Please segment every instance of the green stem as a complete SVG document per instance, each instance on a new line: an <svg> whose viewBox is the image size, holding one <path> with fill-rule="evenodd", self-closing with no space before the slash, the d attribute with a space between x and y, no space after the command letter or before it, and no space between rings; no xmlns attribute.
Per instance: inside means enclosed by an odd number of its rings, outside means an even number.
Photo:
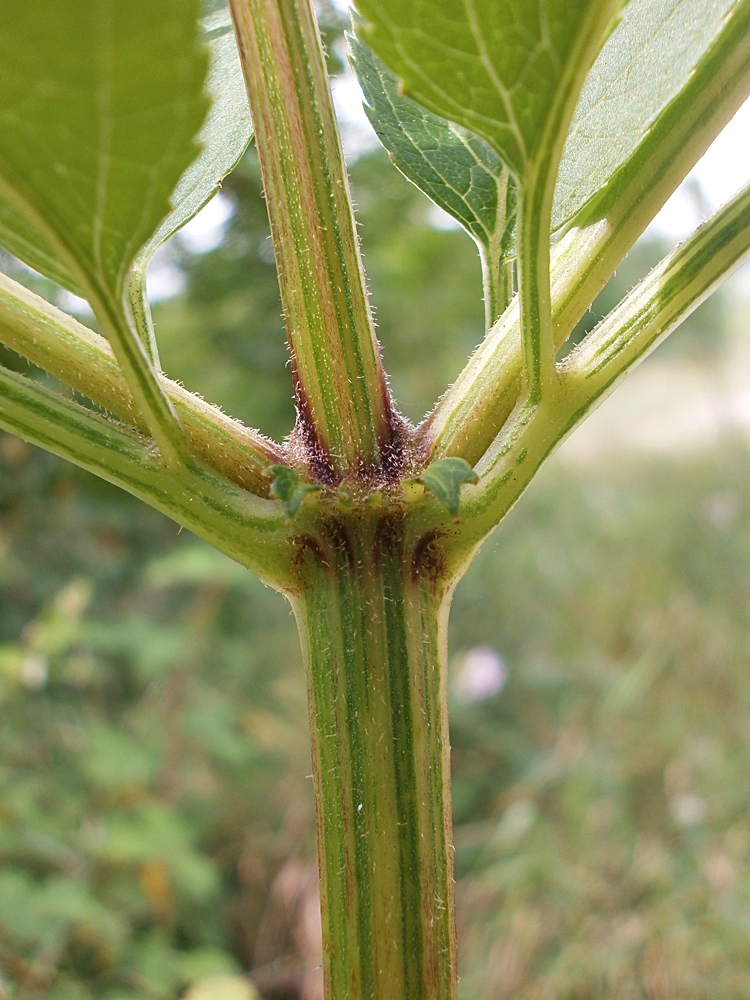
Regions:
<svg viewBox="0 0 750 1000"><path fill-rule="evenodd" d="M480 244L480 256L482 267L485 314L485 329L489 330L507 308L514 294L514 274L513 261L504 258L500 251L493 253Z"/></svg>
<svg viewBox="0 0 750 1000"><path fill-rule="evenodd" d="M669 255L570 353L561 366L571 398L588 411L604 392L609 391L622 376L649 353L724 280L745 260L750 252L750 185L747 185L688 240Z"/></svg>
<svg viewBox="0 0 750 1000"><path fill-rule="evenodd" d="M96 282L83 281L85 275L81 273L79 280L110 344L142 417L148 425L149 432L156 442L165 464L172 468L189 465L193 458L181 424L174 407L163 388L148 353L146 344L108 288Z"/></svg>
<svg viewBox="0 0 750 1000"><path fill-rule="evenodd" d="M686 87L661 116L632 157L611 180L595 206L594 219L584 228L574 228L553 248L551 274L552 316L556 348L564 344L574 327L624 257L654 216L748 96L750 89L750 0L740 0L728 19L726 25ZM475 465L491 445L512 412L522 390L522 351L518 305L513 304L495 325L419 431L423 449L433 460L455 454Z"/></svg>
<svg viewBox="0 0 750 1000"><path fill-rule="evenodd" d="M151 362L156 371L160 373L160 364L157 344L150 306L146 292L146 273L149 261L142 262L138 260L131 265L127 283L127 299L133 323L142 341Z"/></svg>
<svg viewBox="0 0 750 1000"><path fill-rule="evenodd" d="M164 466L152 440L127 427L116 423L16 373L0 368L0 427L66 459L130 492L207 540L272 586L282 590L290 587L293 556L289 542L291 533L281 505L252 495L196 463L189 469L171 469Z"/></svg>
<svg viewBox="0 0 750 1000"><path fill-rule="evenodd" d="M148 424L141 415L126 381L106 340L8 277L0 273L0 342L122 420L149 434ZM228 479L256 494L267 497L269 483L264 473L267 466L284 462L284 452L273 442L249 429L176 383L159 374L160 383L179 415L189 442L198 457Z"/></svg>
<svg viewBox="0 0 750 1000"><path fill-rule="evenodd" d="M291 351L298 412L298 434L317 459L320 475L336 478L383 466L393 459L393 418L367 298L347 179L318 30L309 0L230 0L254 124Z"/></svg>
<svg viewBox="0 0 750 1000"><path fill-rule="evenodd" d="M515 183L506 169L502 169L496 178L497 194L497 206L494 232L487 234L486 241L477 240L482 267L485 314L485 330L488 331L505 311L515 294L514 263L513 255L508 246L508 231L513 219L517 217L517 197Z"/></svg>
<svg viewBox="0 0 750 1000"><path fill-rule="evenodd" d="M518 201L518 262L520 319L523 354L523 372L524 396L527 404L534 406L554 391L555 373L555 351L551 313L549 220L551 213L551 185L543 179L539 183L532 179L523 188Z"/></svg>
<svg viewBox="0 0 750 1000"><path fill-rule="evenodd" d="M307 666L317 815L326 1000L456 1000L456 972L446 691L446 632L450 589L443 579L438 542L410 537L402 511L392 515L357 513L329 520L324 537L300 545L301 589L293 601Z"/></svg>
<svg viewBox="0 0 750 1000"><path fill-rule="evenodd" d="M556 400L542 402L530 421L523 421L523 413L513 416L477 466L481 478L479 486L465 488L462 496L460 534L454 547L457 554L456 572L470 553L511 509L549 455L619 383L633 369L750 255L750 186L746 187L646 277L559 366L560 392Z"/></svg>

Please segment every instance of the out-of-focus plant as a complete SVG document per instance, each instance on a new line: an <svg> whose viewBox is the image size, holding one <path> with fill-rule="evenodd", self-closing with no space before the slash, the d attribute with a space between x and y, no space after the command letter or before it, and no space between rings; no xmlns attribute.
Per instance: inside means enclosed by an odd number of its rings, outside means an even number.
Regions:
<svg viewBox="0 0 750 1000"><path fill-rule="evenodd" d="M199 23L196 3L59 1L42 6L7 3L0 49L0 239L17 257L89 301L104 339L7 278L0 283L2 343L86 398L88 403L8 368L0 373L0 421L6 429L96 472L163 511L286 595L294 608L308 674L327 997L454 998L456 975L445 667L447 613L453 589L486 536L508 512L551 452L620 379L704 299L750 250L750 191L744 190L659 265L560 362L556 356L615 267L747 93L750 4L603 0L561 0L549 5L362 0L352 53L376 129L401 171L468 230L479 246L484 276L486 337L456 382L417 429L398 414L388 389L375 339L318 28L307 0L231 0L237 45L221 10ZM203 206L238 160L250 138L251 118L264 185L294 377L297 423L283 445L264 438L161 375L145 286L147 264L158 247ZM82 583L66 590L8 662L32 686L74 629L88 596ZM184 852L190 893L210 892L210 874L191 867L189 842L146 807L136 820L143 842L164 836L164 853ZM148 739L109 746L105 735L90 774L110 753L128 760L116 781L143 780L149 769ZM167 882L158 864L142 872L146 891L169 917ZM223 752L234 753L225 718L214 719L207 703L195 725L214 726ZM53 883L49 913L92 905ZM23 878L5 898L23 901ZM120 849L134 850L132 829Z"/></svg>

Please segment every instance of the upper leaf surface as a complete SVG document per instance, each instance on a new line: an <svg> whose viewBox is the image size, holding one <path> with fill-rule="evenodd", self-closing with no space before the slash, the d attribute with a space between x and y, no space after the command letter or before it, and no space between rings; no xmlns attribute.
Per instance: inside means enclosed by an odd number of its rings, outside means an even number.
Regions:
<svg viewBox="0 0 750 1000"><path fill-rule="evenodd" d="M197 0L47 0L43 3L6 0L0 37L0 186L7 202L48 236L66 266L85 282L121 297L131 262L170 210L170 196L182 174L199 152L195 141L209 106L203 90L207 58L197 39Z"/></svg>
<svg viewBox="0 0 750 1000"><path fill-rule="evenodd" d="M507 172L498 154L482 139L428 111L400 92L397 78L371 49L355 36L350 41L350 58L366 100L365 110L372 125L395 164L407 178L464 227L475 240L488 249L498 242L509 244L514 216L508 190Z"/></svg>
<svg viewBox="0 0 750 1000"><path fill-rule="evenodd" d="M558 178L553 211L553 229L558 228L575 216L635 151L660 113L682 90L736 5L736 0L631 0L620 23L604 45L584 84L565 145Z"/></svg>
<svg viewBox="0 0 750 1000"><path fill-rule="evenodd" d="M519 178L543 149L545 132L560 95L561 84L569 79L571 64L576 62L580 40L601 11L615 10L620 4L604 0L407 0L358 0L358 6L366 21L365 38L404 82L404 92L437 114L462 125L489 141Z"/></svg>

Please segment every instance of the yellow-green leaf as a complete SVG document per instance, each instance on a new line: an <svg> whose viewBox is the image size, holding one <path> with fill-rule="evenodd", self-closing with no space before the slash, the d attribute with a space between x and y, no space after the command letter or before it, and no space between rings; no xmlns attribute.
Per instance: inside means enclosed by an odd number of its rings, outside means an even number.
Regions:
<svg viewBox="0 0 750 1000"><path fill-rule="evenodd" d="M208 115L197 137L198 145L188 142L195 157L179 179L169 198L167 213L138 254L139 278L143 277L149 260L155 250L197 212L212 196L243 153L253 133L245 88L228 10L224 9L204 19L201 26L201 36L208 49L209 65L206 88L212 102ZM81 288L42 232L10 203L0 197L0 244L25 263L74 292L81 293Z"/></svg>
<svg viewBox="0 0 750 1000"><path fill-rule="evenodd" d="M579 213L636 150L666 106L688 85L696 69L718 35L741 6L734 0L630 0L621 21L602 49L584 84L566 141L557 181L553 211L553 229L559 228Z"/></svg>

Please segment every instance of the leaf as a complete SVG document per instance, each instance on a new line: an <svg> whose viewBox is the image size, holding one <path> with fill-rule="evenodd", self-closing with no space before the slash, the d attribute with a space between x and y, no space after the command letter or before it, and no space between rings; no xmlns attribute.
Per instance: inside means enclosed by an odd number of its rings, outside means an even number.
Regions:
<svg viewBox="0 0 750 1000"><path fill-rule="evenodd" d="M270 465L266 471L268 475L272 477L272 482L270 490L271 495L281 500L288 518L293 518L308 493L318 490L318 487L301 481L299 475L292 469L283 465Z"/></svg>
<svg viewBox="0 0 750 1000"><path fill-rule="evenodd" d="M223 179L234 167L250 141L252 129L247 98L229 13L224 9L202 20L202 39L208 47L209 65L206 88L213 101L205 122L197 137L201 147L200 152L182 175L171 195L169 211L138 255L141 281L151 256L160 245L198 212L218 190ZM26 264L77 294L81 294L81 289L48 240L10 204L0 198L0 244Z"/></svg>
<svg viewBox="0 0 750 1000"><path fill-rule="evenodd" d="M432 462L416 479L433 493L438 500L457 518L459 514L459 497L461 484L476 484L480 478L471 466L466 460L456 457L448 457Z"/></svg>
<svg viewBox="0 0 750 1000"><path fill-rule="evenodd" d="M586 71L622 2L618 0L439 0L358 0L358 8L366 20L363 37L403 81L404 92L438 115L464 126L489 142L519 179L541 157L547 158L550 127L553 132L567 124L559 110L576 94Z"/></svg>
<svg viewBox="0 0 750 1000"><path fill-rule="evenodd" d="M738 4L733 0L631 0L620 23L605 44L584 84L565 145L558 178L553 210L553 229L558 229L573 218L606 184L619 167L633 154L663 110L689 82L696 68Z"/></svg>
<svg viewBox="0 0 750 1000"><path fill-rule="evenodd" d="M208 111L203 90L207 59L196 40L197 0L131 0L126 4L110 0L47 0L42 4L11 0L4 5L0 50L0 196L44 235L88 297L106 294L121 303L129 268L136 254L170 210L169 199L179 179L199 151L194 140Z"/></svg>
<svg viewBox="0 0 750 1000"><path fill-rule="evenodd" d="M0 246L30 267L76 294L80 294L80 290L73 277L48 242L31 223L0 196Z"/></svg>
<svg viewBox="0 0 750 1000"><path fill-rule="evenodd" d="M436 204L454 218L487 251L506 256L511 252L515 208L514 187L498 154L483 140L463 128L433 114L400 92L397 78L374 52L357 37L349 36L350 60L366 99L365 111L373 127L398 169Z"/></svg>
<svg viewBox="0 0 750 1000"><path fill-rule="evenodd" d="M220 188L222 180L232 171L247 148L253 133L246 89L229 10L225 9L206 18L202 23L202 39L208 47L210 57L206 89L212 100L210 111L197 138L202 150L180 178L171 198L172 208L138 256L140 260L151 257L157 248L194 216Z"/></svg>

